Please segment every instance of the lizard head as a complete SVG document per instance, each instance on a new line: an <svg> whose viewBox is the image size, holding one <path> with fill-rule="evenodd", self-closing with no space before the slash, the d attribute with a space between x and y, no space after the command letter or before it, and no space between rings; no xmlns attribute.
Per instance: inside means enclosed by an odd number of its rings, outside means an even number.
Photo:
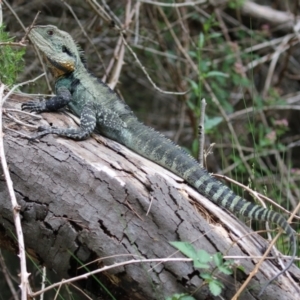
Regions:
<svg viewBox="0 0 300 300"><path fill-rule="evenodd" d="M80 63L81 63L80 52L77 45L69 34L63 31L59 30L56 26L50 25L43 26L34 26L30 32L29 37L32 42L43 54L46 60L47 64L50 69L52 73L56 78L69 73L73 72Z"/></svg>

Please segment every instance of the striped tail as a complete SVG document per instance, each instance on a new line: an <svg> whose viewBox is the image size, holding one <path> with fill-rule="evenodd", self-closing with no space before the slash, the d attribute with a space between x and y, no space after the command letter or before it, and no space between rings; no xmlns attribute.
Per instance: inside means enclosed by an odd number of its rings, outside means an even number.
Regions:
<svg viewBox="0 0 300 300"><path fill-rule="evenodd" d="M291 260L283 270L266 283L260 293L260 296L269 284L290 268L296 256L296 242L295 233L284 217L280 214L257 205L245 200L237 195L225 185L210 175L205 169L201 168L197 161L182 149L166 138L162 135L140 123L135 118L127 121L128 127L128 134L123 134L123 141L118 140L134 151L162 166L183 178L201 194L218 205L240 215L248 217L252 219L271 222L280 226L286 233L289 238L292 249L292 253ZM134 131L134 136L130 133Z"/></svg>

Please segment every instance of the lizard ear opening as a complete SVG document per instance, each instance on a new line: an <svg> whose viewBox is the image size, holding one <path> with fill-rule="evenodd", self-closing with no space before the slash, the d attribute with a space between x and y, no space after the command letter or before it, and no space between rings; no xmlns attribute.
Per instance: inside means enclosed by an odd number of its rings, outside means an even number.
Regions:
<svg viewBox="0 0 300 300"><path fill-rule="evenodd" d="M73 57L72 53L71 52L66 46L62 46L62 52L68 54L68 55Z"/></svg>

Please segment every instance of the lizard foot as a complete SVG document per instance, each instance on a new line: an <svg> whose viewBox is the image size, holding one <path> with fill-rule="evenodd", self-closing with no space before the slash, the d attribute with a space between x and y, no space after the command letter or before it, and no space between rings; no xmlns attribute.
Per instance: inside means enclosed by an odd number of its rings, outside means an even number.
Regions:
<svg viewBox="0 0 300 300"><path fill-rule="evenodd" d="M45 111L45 100L41 100L43 101L31 101L24 103L22 103L21 108L23 110L29 110L31 112L35 112L39 113Z"/></svg>

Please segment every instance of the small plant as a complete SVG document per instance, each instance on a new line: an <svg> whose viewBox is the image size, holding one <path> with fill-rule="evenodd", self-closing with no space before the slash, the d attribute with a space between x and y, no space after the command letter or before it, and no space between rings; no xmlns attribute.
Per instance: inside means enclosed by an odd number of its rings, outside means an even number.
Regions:
<svg viewBox="0 0 300 300"><path fill-rule="evenodd" d="M23 56L25 52L25 48L15 49L9 45L5 44L1 44L1 42L12 42L13 40L5 30L5 28L2 24L0 27L0 81L8 86L13 85L16 81L17 76L19 72L23 70L24 66Z"/></svg>
<svg viewBox="0 0 300 300"><path fill-rule="evenodd" d="M189 295L185 294L175 294L170 297L167 297L166 300L195 300L195 298Z"/></svg>
<svg viewBox="0 0 300 300"><path fill-rule="evenodd" d="M234 263L232 260L224 261L222 253L216 253L213 255L211 255L204 250L196 250L193 245L187 242L170 242L172 246L176 248L187 257L192 259L195 268L208 270L212 267L208 264L214 261L215 267L211 272L201 272L200 276L208 286L211 292L215 296L219 296L224 286L217 278L217 273L222 273L230 276L233 272L232 270ZM166 300L175 300L179 299L190 300L194 299L193 297L182 294L177 294L170 297Z"/></svg>

